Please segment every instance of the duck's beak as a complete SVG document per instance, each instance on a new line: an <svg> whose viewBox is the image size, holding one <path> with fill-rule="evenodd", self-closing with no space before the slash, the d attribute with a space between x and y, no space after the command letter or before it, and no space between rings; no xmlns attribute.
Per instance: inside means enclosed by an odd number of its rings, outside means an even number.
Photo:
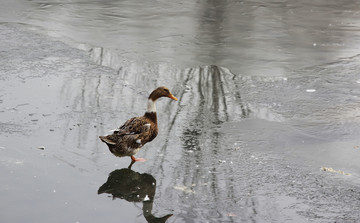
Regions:
<svg viewBox="0 0 360 223"><path fill-rule="evenodd" d="M176 101L178 101L178 100L175 96L170 93L168 96L170 98Z"/></svg>

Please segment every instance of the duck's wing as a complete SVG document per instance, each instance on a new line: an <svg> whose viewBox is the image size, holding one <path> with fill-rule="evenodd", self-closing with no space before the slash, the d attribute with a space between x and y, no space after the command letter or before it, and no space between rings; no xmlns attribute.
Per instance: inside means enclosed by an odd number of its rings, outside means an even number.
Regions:
<svg viewBox="0 0 360 223"><path fill-rule="evenodd" d="M125 122L119 129L114 132L114 134L119 135L128 135L141 134L145 133L150 130L151 123L144 118L142 117L134 117Z"/></svg>

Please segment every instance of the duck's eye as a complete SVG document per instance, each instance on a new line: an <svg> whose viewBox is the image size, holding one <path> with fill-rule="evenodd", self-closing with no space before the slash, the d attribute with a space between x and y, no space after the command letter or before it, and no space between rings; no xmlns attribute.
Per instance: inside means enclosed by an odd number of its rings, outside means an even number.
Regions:
<svg viewBox="0 0 360 223"><path fill-rule="evenodd" d="M164 89L165 92L168 93L169 93L169 90L168 89Z"/></svg>

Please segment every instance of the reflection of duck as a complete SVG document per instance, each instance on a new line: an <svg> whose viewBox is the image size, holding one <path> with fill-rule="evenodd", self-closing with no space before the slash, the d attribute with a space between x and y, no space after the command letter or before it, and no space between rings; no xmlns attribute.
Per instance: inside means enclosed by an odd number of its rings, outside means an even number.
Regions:
<svg viewBox="0 0 360 223"><path fill-rule="evenodd" d="M168 97L174 100L177 100L177 98L171 94L168 88L164 87L160 87L156 89L149 95L147 105L147 110L144 115L144 116L132 118L125 122L120 128L115 130L113 134L105 136L99 136L100 139L108 145L110 151L115 155L121 157L126 156L130 156L133 161L145 161L141 158L135 158L134 156L145 143L152 141L156 137L158 132L156 110L155 102L158 98L163 97Z"/></svg>
<svg viewBox="0 0 360 223"><path fill-rule="evenodd" d="M99 194L105 193L112 194L114 199L119 198L124 199L130 202L143 202L143 213L146 220L150 223L159 223L166 222L167 219L173 215L171 214L158 218L152 215L152 209L153 201L155 193L156 185L156 181L152 175L145 173L141 174L132 170L127 168L116 170L110 173L107 182L105 183L99 188L98 193Z"/></svg>

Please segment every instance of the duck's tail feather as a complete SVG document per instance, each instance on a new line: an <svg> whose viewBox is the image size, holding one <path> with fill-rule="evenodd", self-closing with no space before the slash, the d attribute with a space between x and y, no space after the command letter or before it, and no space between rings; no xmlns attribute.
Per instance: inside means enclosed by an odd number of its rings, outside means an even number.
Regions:
<svg viewBox="0 0 360 223"><path fill-rule="evenodd" d="M99 137L101 140L102 141L109 145L116 145L116 142L113 141L106 136L99 136Z"/></svg>

